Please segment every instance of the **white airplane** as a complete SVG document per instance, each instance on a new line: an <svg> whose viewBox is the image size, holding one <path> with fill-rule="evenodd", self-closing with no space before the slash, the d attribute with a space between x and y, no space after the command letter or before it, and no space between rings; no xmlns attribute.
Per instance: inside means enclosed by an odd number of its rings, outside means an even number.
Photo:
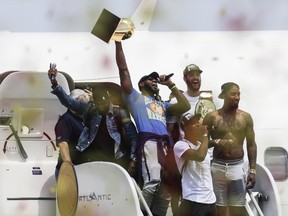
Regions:
<svg viewBox="0 0 288 216"><path fill-rule="evenodd" d="M241 91L240 108L252 114L258 148L257 165L257 185L247 196L246 215L273 215L282 216L288 209L288 151L286 141L288 113L285 109L288 89L287 61L288 39L288 30L236 31L200 31L164 30L157 31L149 29L157 24L153 23L151 14L157 14L157 0L141 1L131 18L136 27L135 35L122 42L134 86L141 76L157 70L160 74L174 73L172 79L180 89L186 90L182 72L185 66L191 63L198 65L203 70L201 90L212 90L215 104L218 109L223 103L217 98L222 84L228 81L233 81L240 85ZM55 146L54 126L59 116L66 110L52 94L47 74L49 63L56 62L58 70L65 72L59 75L59 81L66 91L70 91L74 84L78 86L108 82L119 86L119 76L115 61L115 48L113 40L106 44L89 32L17 32L1 31L0 36L0 55L1 59L0 72L0 145L1 149L0 156L0 215L7 216L43 216L60 215L57 188L54 178L54 171L59 151ZM77 216L88 206L93 209L102 206L109 209L111 202L116 203L116 191L101 191L91 202L91 193L95 190L84 186L88 185L83 176L90 167L75 167L78 184L79 196L74 196L74 205ZM135 211L126 215L141 215L138 202L134 202L139 195L137 187L133 183L119 167L110 166L111 169L117 169L131 191L130 195ZM170 93L169 89L161 86L160 90L163 100L167 99ZM69 216L70 209L64 209ZM150 15L142 16L148 11ZM13 127L8 126L11 121ZM98 189L104 187L96 185Z"/></svg>

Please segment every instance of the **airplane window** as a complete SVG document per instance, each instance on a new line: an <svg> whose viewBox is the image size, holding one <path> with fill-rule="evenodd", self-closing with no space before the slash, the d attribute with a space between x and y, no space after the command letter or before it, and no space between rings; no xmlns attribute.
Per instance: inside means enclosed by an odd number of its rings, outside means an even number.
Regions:
<svg viewBox="0 0 288 216"><path fill-rule="evenodd" d="M270 147L266 149L264 156L264 161L265 165L270 171L276 182L277 181L285 181L288 177L288 156L287 152L284 148L278 147Z"/></svg>

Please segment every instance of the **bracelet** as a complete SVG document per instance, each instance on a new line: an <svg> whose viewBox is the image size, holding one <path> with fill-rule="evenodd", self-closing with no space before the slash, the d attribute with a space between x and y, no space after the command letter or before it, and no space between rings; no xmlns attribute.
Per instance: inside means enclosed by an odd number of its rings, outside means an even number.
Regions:
<svg viewBox="0 0 288 216"><path fill-rule="evenodd" d="M130 122L132 120L129 118L125 118L123 119L122 120L123 125L124 124Z"/></svg>
<svg viewBox="0 0 288 216"><path fill-rule="evenodd" d="M170 88L168 89L172 90L177 87L176 86L176 85L174 85Z"/></svg>
<svg viewBox="0 0 288 216"><path fill-rule="evenodd" d="M255 169L251 169L250 168L249 173L252 174L256 175L256 170Z"/></svg>
<svg viewBox="0 0 288 216"><path fill-rule="evenodd" d="M220 139L216 139L215 142L217 145L220 141Z"/></svg>
<svg viewBox="0 0 288 216"><path fill-rule="evenodd" d="M205 133L204 135L203 133L203 137L208 137L208 134Z"/></svg>

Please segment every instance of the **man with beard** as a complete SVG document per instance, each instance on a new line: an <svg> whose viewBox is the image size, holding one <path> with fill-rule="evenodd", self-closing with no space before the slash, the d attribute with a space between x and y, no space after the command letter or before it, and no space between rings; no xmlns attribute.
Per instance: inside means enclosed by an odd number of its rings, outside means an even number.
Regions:
<svg viewBox="0 0 288 216"><path fill-rule="evenodd" d="M203 125L207 125L208 128L213 128L208 132L211 139L208 143L214 145L212 168L212 175L214 191L217 198L216 204L217 208L217 215L220 216L226 215L227 209L231 216L239 216L244 215L246 189L253 188L256 182L256 166L257 148L255 140L255 135L253 127L253 120L250 114L237 108L240 100L240 88L236 83L228 82L221 86L221 92L218 97L225 100L222 108L207 114L203 121ZM249 173L245 172L246 168L244 165L244 151L243 147L245 138L246 139L247 151L249 163Z"/></svg>
<svg viewBox="0 0 288 216"><path fill-rule="evenodd" d="M195 113L195 109L196 105L199 100L201 83L201 75L202 71L197 65L193 64L188 64L185 68L183 72L183 79L186 84L187 88L187 89L183 94L187 99L189 102L191 106L190 110L189 110L182 114L178 116L174 115L176 116L169 117L167 125L168 130L169 134L173 135L173 139L175 143L179 140L180 140L184 139L185 135L183 130L180 126L179 128L179 123L183 117L189 113L192 117ZM179 202L181 194L172 194L171 204L172 210L175 216L176 214L177 216ZM172 98L171 101L172 104L176 102L175 98Z"/></svg>
<svg viewBox="0 0 288 216"><path fill-rule="evenodd" d="M173 142L171 136L169 136L166 125L166 117L170 115L179 115L190 109L190 104L169 77L165 75L159 76L158 72L153 72L150 74L142 77L138 82L138 86L141 93L137 92L133 87L121 42L115 42L116 50L116 60L119 72L123 98L129 110L135 121L138 131L137 144L138 142L137 151L138 185L139 183L142 188L143 195L154 216L165 216L167 211L168 206L170 199L170 195L167 191L167 188L161 183L160 176L161 167L163 164L167 148L171 148L173 146ZM162 101L159 95L158 83L169 87L177 99L177 103L173 104Z"/></svg>
<svg viewBox="0 0 288 216"><path fill-rule="evenodd" d="M181 121L181 119L185 114L189 113L194 116L196 104L199 100L200 91L201 83L201 75L202 71L198 66L194 64L189 64L191 65L186 66L183 72L183 79L186 84L187 88L187 89L183 94L187 99L189 102L191 106L190 110L187 111L179 116L174 116L169 118L168 123L168 130L170 134L173 134L174 126L174 124L176 124ZM180 133L178 139L183 139L184 137L184 133L182 128L178 126ZM176 102L174 98L172 98L171 101L172 104Z"/></svg>

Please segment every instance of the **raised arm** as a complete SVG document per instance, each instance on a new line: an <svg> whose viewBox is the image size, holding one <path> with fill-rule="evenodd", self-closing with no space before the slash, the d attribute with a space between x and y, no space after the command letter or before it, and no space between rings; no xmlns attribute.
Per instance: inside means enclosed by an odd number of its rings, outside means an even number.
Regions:
<svg viewBox="0 0 288 216"><path fill-rule="evenodd" d="M77 100L73 98L64 91L62 87L58 84L56 77L57 77L57 70L55 69L50 69L48 72L48 76L51 82L52 86L52 93L56 95L61 103L63 105L67 108L74 111L82 116L84 113L88 108L88 103L85 103Z"/></svg>
<svg viewBox="0 0 288 216"><path fill-rule="evenodd" d="M162 85L166 85L172 92L172 93L175 97L177 101L177 103L172 104L168 107L167 112L168 116L177 116L187 111L191 108L191 106L189 102L183 94L177 87L174 82L172 82L171 78L166 79L166 75L161 75L159 78L158 83Z"/></svg>
<svg viewBox="0 0 288 216"><path fill-rule="evenodd" d="M170 105L167 110L168 114L168 115L173 116L181 115L183 113L189 110L190 110L191 106L189 102L185 96L183 94L176 86L173 82L172 84L168 85L169 88L175 96L176 100L177 98L177 103L173 104Z"/></svg>
<svg viewBox="0 0 288 216"><path fill-rule="evenodd" d="M199 130L198 141L201 143L199 148L197 150L190 148L186 151L183 153L182 157L183 157L187 160L192 160L200 162L204 160L206 156L208 148L208 141L207 128L204 126L200 126L199 128L193 127L197 130Z"/></svg>
<svg viewBox="0 0 288 216"><path fill-rule="evenodd" d="M115 41L116 51L116 62L119 70L120 82L122 90L125 94L129 94L132 92L133 88L133 86L131 80L130 75L126 61L125 56L123 51L121 42L119 42Z"/></svg>

